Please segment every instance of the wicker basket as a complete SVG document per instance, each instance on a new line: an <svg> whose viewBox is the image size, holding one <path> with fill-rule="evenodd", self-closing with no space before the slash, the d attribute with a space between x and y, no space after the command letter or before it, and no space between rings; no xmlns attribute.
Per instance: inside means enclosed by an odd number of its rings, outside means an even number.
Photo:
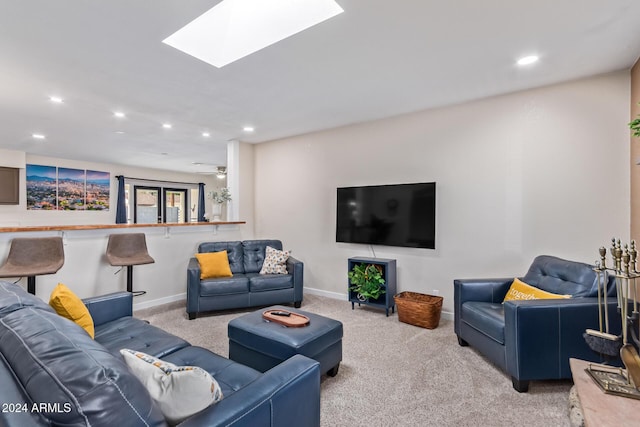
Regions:
<svg viewBox="0 0 640 427"><path fill-rule="evenodd" d="M395 303L398 310L398 319L402 322L429 329L435 329L439 323L443 301L443 297L404 291L394 296Z"/></svg>

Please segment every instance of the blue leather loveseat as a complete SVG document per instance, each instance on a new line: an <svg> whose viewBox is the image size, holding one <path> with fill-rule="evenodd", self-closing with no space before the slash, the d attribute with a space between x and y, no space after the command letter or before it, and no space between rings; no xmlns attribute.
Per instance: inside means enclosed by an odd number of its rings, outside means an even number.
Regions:
<svg viewBox="0 0 640 427"><path fill-rule="evenodd" d="M513 387L520 392L528 392L529 380L570 379L569 357L592 361L601 361L600 356L589 348L583 336L586 329L598 329L597 278L592 266L545 255L535 258L525 276L519 279L530 285L548 292L564 295L571 295L571 299L549 299L502 301L515 278L454 280L454 328L461 346L471 345L487 358L511 376ZM608 285L610 298L608 310L612 334L618 334L621 328L620 318L617 314L614 279L611 275Z"/></svg>
<svg viewBox="0 0 640 427"><path fill-rule="evenodd" d="M212 242L201 243L198 248L198 253L218 252L226 250L230 267L233 277L206 279L200 280L200 266L196 258L191 258L188 265L187 278L187 306L186 310L190 319L196 319L197 313L209 311L281 304L294 304L295 308L300 308L303 298L303 263L293 257L289 257L286 264L288 274L260 274L265 258L266 247L269 246L278 250L283 250L282 242L278 240L248 240L244 241Z"/></svg>
<svg viewBox="0 0 640 427"><path fill-rule="evenodd" d="M132 294L122 292L84 300L95 323L95 341L78 325L60 316L39 298L27 293L18 285L0 281L0 403L5 405L0 413L0 425L22 427L59 425L105 427L144 426L167 426L165 419L141 382L131 373L119 352L123 348L138 350L178 365L199 366L213 375L222 388L224 399L178 424L183 427L226 426L320 426L320 375L318 362L298 354L263 373L215 354L203 348L192 346L187 342L132 316Z"/></svg>

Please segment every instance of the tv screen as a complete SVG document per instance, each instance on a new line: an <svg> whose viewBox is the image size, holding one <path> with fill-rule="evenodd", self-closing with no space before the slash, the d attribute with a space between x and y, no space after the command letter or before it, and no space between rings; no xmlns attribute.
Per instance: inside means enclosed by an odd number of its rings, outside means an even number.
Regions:
<svg viewBox="0 0 640 427"><path fill-rule="evenodd" d="M337 188L336 242L338 242L435 249L436 183L425 183L349 187Z"/></svg>

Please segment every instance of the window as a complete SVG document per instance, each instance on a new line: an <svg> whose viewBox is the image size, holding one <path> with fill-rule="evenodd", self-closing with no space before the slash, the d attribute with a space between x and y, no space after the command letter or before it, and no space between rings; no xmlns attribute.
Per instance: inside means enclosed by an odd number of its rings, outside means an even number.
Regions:
<svg viewBox="0 0 640 427"><path fill-rule="evenodd" d="M198 188L195 188L190 190L190 199L189 197L190 203L189 202L190 210L189 208L190 213L190 222L198 222L198 214L199 202L198 204L199 198L199 192Z"/></svg>
<svg viewBox="0 0 640 427"><path fill-rule="evenodd" d="M166 182L147 181L128 178L125 182L125 202L127 214L127 223L149 224L154 223L174 223L197 222L198 208L198 184L181 184Z"/></svg>
<svg viewBox="0 0 640 427"><path fill-rule="evenodd" d="M146 224L155 223L162 223L162 215L160 198L159 198L161 187L154 187L134 186L134 223L142 223Z"/></svg>
<svg viewBox="0 0 640 427"><path fill-rule="evenodd" d="M164 200L165 214L164 218L166 223L185 223L188 219L186 206L187 190L183 189L168 189L166 188L163 190L164 194L163 198Z"/></svg>

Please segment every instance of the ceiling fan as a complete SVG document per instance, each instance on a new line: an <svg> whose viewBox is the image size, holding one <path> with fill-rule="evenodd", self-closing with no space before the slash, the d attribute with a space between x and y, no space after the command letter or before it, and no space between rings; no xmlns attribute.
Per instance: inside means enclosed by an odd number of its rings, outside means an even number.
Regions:
<svg viewBox="0 0 640 427"><path fill-rule="evenodd" d="M217 168L216 175L218 179L222 179L226 178L227 174L227 171L225 166L218 166Z"/></svg>

